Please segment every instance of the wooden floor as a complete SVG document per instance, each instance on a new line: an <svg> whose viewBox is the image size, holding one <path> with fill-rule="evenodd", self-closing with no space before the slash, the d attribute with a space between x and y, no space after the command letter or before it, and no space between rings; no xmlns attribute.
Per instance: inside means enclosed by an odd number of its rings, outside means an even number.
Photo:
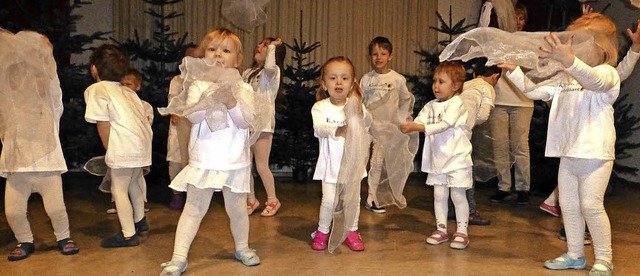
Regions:
<svg viewBox="0 0 640 276"><path fill-rule="evenodd" d="M558 256L566 251L566 243L556 238L561 225L560 219L544 213L537 208L543 199L542 195L533 196L531 205L516 205L513 198L502 204L491 203L488 198L496 188L481 184L475 192L479 210L494 223L489 226L470 226L470 247L466 250L453 250L446 244L435 246L424 243L428 233L434 231L433 190L424 185L424 176L418 173L412 176L405 190L409 206L405 209L389 208L386 214L375 214L362 209L359 226L366 248L365 252L353 252L343 245L334 253L312 251L310 234L316 227L321 196L320 183L297 184L285 179L277 179L277 191L283 207L276 217L264 218L255 213L251 218L250 246L256 249L263 263L256 267L246 267L233 259L234 249L227 218L223 207L221 194L216 193L209 212L205 218L190 251L187 275L529 275L586 275L588 270L570 271L549 271L542 266L544 261ZM39 197L33 195L29 207L29 216L35 237L36 252L27 259L16 262L1 261L0 275L159 275L161 263L171 258L176 225L180 214L167 209L165 200L170 190L150 183L151 210L147 215L151 230L142 240L139 247L112 249L100 248L100 240L119 230L117 216L104 213L109 205L109 196L97 190L99 179L81 174L64 174L65 199L70 219L72 237L78 242L81 249L79 255L63 256L55 247L55 238ZM615 194L607 197L605 203L612 223L615 275L640 275L640 187L617 187ZM6 222L6 217L0 216L0 249L7 254L15 245L15 239ZM593 263L593 247L586 246L587 270ZM261 202L265 201L264 188L258 187L258 195ZM455 226L451 220L448 227L452 230Z"/></svg>

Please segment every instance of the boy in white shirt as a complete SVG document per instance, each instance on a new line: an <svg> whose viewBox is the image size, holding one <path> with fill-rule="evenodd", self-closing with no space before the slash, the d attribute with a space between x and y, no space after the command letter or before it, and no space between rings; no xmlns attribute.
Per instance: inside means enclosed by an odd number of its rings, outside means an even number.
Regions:
<svg viewBox="0 0 640 276"><path fill-rule="evenodd" d="M148 225L144 214L144 203L146 199L146 185L143 175L143 167L151 166L151 145L152 133L144 105L135 92L123 86L120 81L129 68L129 59L116 46L105 44L96 49L91 56L91 74L97 82L86 89L85 94L86 109L85 118L89 123L96 123L102 143L106 150L105 162L110 169L111 183L111 192L116 204L122 231L111 237L104 239L101 245L106 248L136 246L140 243L136 232L148 229Z"/></svg>

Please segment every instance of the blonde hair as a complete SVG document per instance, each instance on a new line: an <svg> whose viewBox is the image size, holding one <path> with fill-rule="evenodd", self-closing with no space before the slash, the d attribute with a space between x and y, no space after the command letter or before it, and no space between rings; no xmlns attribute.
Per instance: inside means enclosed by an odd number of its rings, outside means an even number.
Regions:
<svg viewBox="0 0 640 276"><path fill-rule="evenodd" d="M354 95L360 99L362 99L362 93L361 89L359 85L355 79L355 71L354 66L350 59L343 56L337 56L331 58L324 63L322 67L320 79L319 83L323 80L327 66L332 63L336 62L340 62L348 64L351 68L351 75L353 79L353 84L348 96L350 97ZM316 101L320 101L329 97L329 93L320 86L319 86L316 92Z"/></svg>
<svg viewBox="0 0 640 276"><path fill-rule="evenodd" d="M462 93L463 84L466 78L466 71L463 65L458 62L452 61L446 61L439 64L436 68L434 72L434 76L440 73L445 74L451 79L454 85L458 85L458 89L453 93L458 94Z"/></svg>
<svg viewBox="0 0 640 276"><path fill-rule="evenodd" d="M599 13L590 13L580 17L571 23L566 29L568 31L584 30L593 35L595 42L603 52L604 55L600 64L606 63L614 67L617 65L618 53L618 42L616 34L617 31L615 23L609 18Z"/></svg>
<svg viewBox="0 0 640 276"><path fill-rule="evenodd" d="M243 58L243 50L242 43L237 35L231 31L225 28L218 28L212 30L206 34L198 45L195 55L196 57L201 58L205 56L205 52L206 50L212 42L221 43L225 40L229 39L236 48L238 53L238 64L242 64Z"/></svg>

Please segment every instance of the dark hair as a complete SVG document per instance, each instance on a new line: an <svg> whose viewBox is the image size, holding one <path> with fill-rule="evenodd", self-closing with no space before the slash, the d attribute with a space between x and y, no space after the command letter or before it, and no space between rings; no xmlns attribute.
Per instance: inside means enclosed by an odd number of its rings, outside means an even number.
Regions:
<svg viewBox="0 0 640 276"><path fill-rule="evenodd" d="M129 59L117 46L110 44L104 44L94 50L90 57L90 64L96 67L99 79L101 80L114 81L120 81L127 72L129 68Z"/></svg>
<svg viewBox="0 0 640 276"><path fill-rule="evenodd" d="M284 63L286 55L286 47L284 43L283 43L275 47L275 61L281 72L281 75L284 70ZM251 82L255 76L262 70L257 70L247 77L248 81ZM276 40L277 39L272 37L268 37L264 39L270 42L268 43L270 43ZM256 64L255 59L251 67L256 68L257 66L257 62Z"/></svg>
<svg viewBox="0 0 640 276"><path fill-rule="evenodd" d="M492 75L497 73L499 78L503 70L494 65L492 66L486 66L487 59L485 58L478 58L471 61L471 66L473 70L473 73L477 76L482 76L489 77Z"/></svg>
<svg viewBox="0 0 640 276"><path fill-rule="evenodd" d="M335 56L326 61L323 65L321 71L320 81L317 82L320 83L324 77L326 68L330 64L336 62L341 62L346 63L351 66L353 80L354 80L352 88L348 96L354 95L362 100L362 91L359 85L355 80L355 68L353 64L350 59L343 56ZM330 97L329 92L322 88L321 84L316 91L316 100L319 101Z"/></svg>
<svg viewBox="0 0 640 276"><path fill-rule="evenodd" d="M377 45L381 48L389 51L389 54L392 54L393 47L389 39L385 38L387 37L378 36L373 39L370 43L368 47L369 55L371 55L374 47Z"/></svg>
<svg viewBox="0 0 640 276"><path fill-rule="evenodd" d="M143 79L142 78L142 74L137 70L133 68L130 68L123 77L130 75L136 78L136 80L140 83L142 83Z"/></svg>

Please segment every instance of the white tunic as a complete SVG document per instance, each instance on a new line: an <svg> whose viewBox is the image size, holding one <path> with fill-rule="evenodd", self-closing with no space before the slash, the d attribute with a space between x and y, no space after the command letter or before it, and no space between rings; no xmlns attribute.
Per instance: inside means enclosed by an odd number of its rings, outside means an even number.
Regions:
<svg viewBox="0 0 640 276"><path fill-rule="evenodd" d="M425 125L425 140L424 144L421 171L436 174L443 174L463 168L472 167L471 152L472 148L468 134L466 123L467 119L467 113L459 96L456 95L446 101L442 102L436 99L427 103L420 112L414 122Z"/></svg>
<svg viewBox="0 0 640 276"><path fill-rule="evenodd" d="M123 86L119 82L101 81L88 87L84 94L86 104L85 121L92 123L100 121L110 122L110 129L108 145L105 157L106 164L111 168L137 168L151 165L151 154L152 132L145 106L135 92Z"/></svg>

